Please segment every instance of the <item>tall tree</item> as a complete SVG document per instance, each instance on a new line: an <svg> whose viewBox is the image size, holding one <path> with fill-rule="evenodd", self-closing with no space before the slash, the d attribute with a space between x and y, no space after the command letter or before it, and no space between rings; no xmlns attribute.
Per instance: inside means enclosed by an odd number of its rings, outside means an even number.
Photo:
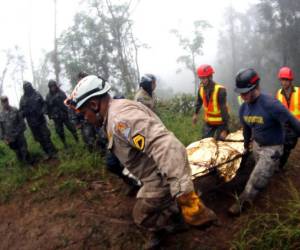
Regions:
<svg viewBox="0 0 300 250"><path fill-rule="evenodd" d="M74 25L64 32L60 39L60 50L61 60L67 75L71 80L72 84L76 84L76 76L79 71L86 71L89 73L97 74L109 80L118 88L126 94L131 94L135 89L139 76L139 70L137 58L139 48L142 46L133 35L132 26L132 21L130 18L131 12L130 10L132 1L116 5L107 0L89 0L87 10L77 13L74 19Z"/></svg>
<svg viewBox="0 0 300 250"><path fill-rule="evenodd" d="M8 50L2 51L4 58L5 63L4 64L2 67L0 78L0 97L3 93L3 92L5 81L9 67L11 64L14 58L13 54L12 53L11 49L6 49Z"/></svg>
<svg viewBox="0 0 300 250"><path fill-rule="evenodd" d="M57 34L57 0L54 0L54 43L53 58L52 57L54 67L56 82L59 83L59 75L61 70L60 65L58 53L58 49Z"/></svg>
<svg viewBox="0 0 300 250"><path fill-rule="evenodd" d="M194 29L192 37L186 37L182 35L179 31L175 29L171 30L171 34L172 33L177 37L179 42L179 46L182 48L185 53L185 54L179 57L178 57L177 61L178 63L182 63L186 68L192 72L194 79L194 87L195 93L197 92L198 82L198 77L196 71L196 59L203 54L202 49L204 41L203 30L207 28L211 27L207 22L202 20L198 20L193 23Z"/></svg>

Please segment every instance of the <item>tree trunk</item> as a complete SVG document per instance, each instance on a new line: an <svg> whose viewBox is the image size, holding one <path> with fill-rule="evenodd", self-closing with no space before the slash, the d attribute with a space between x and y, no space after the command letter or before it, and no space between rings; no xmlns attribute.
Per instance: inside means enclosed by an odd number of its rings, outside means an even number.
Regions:
<svg viewBox="0 0 300 250"><path fill-rule="evenodd" d="M57 40L57 0L54 0L54 52L53 56L54 68L56 81L59 85L59 78L60 68L58 55Z"/></svg>

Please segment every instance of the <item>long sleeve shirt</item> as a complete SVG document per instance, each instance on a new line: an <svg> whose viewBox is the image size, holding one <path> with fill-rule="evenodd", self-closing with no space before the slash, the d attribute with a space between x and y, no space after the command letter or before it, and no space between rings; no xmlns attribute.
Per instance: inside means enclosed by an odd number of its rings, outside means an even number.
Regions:
<svg viewBox="0 0 300 250"><path fill-rule="evenodd" d="M227 96L226 89L224 88L220 88L218 94L218 102L220 106L221 113L222 119L224 122L224 124L227 124L229 120L229 116L227 106ZM200 90L198 89L196 101L195 106L195 113L198 114L203 104L203 101L200 95ZM214 89L215 83L213 83L206 87L204 89L205 94L207 99L209 103L209 101L212 95Z"/></svg>
<svg viewBox="0 0 300 250"><path fill-rule="evenodd" d="M259 144L264 146L279 145L284 144L284 124L289 123L299 137L300 133L300 123L280 102L273 97L269 95L265 94L260 94L257 98L253 103L243 103L239 111L239 115L241 123L243 127L243 131L245 143L245 147L249 147L248 146L252 137Z"/></svg>

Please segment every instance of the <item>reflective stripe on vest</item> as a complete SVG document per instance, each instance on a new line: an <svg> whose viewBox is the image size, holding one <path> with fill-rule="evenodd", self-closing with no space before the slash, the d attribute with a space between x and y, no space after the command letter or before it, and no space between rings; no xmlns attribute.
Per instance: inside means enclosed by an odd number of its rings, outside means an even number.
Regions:
<svg viewBox="0 0 300 250"><path fill-rule="evenodd" d="M276 98L295 116L299 121L300 119L300 88L298 87L294 87L294 91L291 94L290 102L289 105L284 95L281 93L282 89L279 89L277 92Z"/></svg>
<svg viewBox="0 0 300 250"><path fill-rule="evenodd" d="M240 107L244 102L244 101L240 95L237 97L237 100Z"/></svg>
<svg viewBox="0 0 300 250"><path fill-rule="evenodd" d="M210 97L209 104L207 101L205 93L204 88L202 85L200 88L200 93L199 93L201 97L203 102L204 112L204 118L207 123L211 125L218 125L223 124L223 119L222 119L220 107L218 101L218 93L220 88L224 88L224 87L218 84L215 84L214 89Z"/></svg>

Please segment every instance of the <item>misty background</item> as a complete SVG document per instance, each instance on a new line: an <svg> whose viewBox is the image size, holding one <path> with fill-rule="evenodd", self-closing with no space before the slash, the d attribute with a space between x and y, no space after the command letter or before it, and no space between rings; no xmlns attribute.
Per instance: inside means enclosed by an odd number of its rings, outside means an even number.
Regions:
<svg viewBox="0 0 300 250"><path fill-rule="evenodd" d="M216 73L214 79L228 88L229 101L234 103L237 96L233 93L234 77L238 70L245 67L254 67L262 78L261 83L263 90L273 94L280 85L276 74L281 66L288 65L294 70L296 82L300 75L300 0L221 0L202 1L192 0L181 1L135 0L26 0L22 1L12 0L1 2L0 15L0 26L3 33L0 42L0 95L7 94L12 104L17 107L22 93L22 80L29 80L44 96L48 90L48 79L55 79L61 84L61 88L68 92L76 83L77 74L81 71L102 76L113 84L115 92L123 93L128 97L132 96L137 87L140 76L145 73L155 74L158 78L157 96L168 98L178 93L187 93L194 94L199 81L195 73L198 66L205 63L213 65Z"/></svg>

